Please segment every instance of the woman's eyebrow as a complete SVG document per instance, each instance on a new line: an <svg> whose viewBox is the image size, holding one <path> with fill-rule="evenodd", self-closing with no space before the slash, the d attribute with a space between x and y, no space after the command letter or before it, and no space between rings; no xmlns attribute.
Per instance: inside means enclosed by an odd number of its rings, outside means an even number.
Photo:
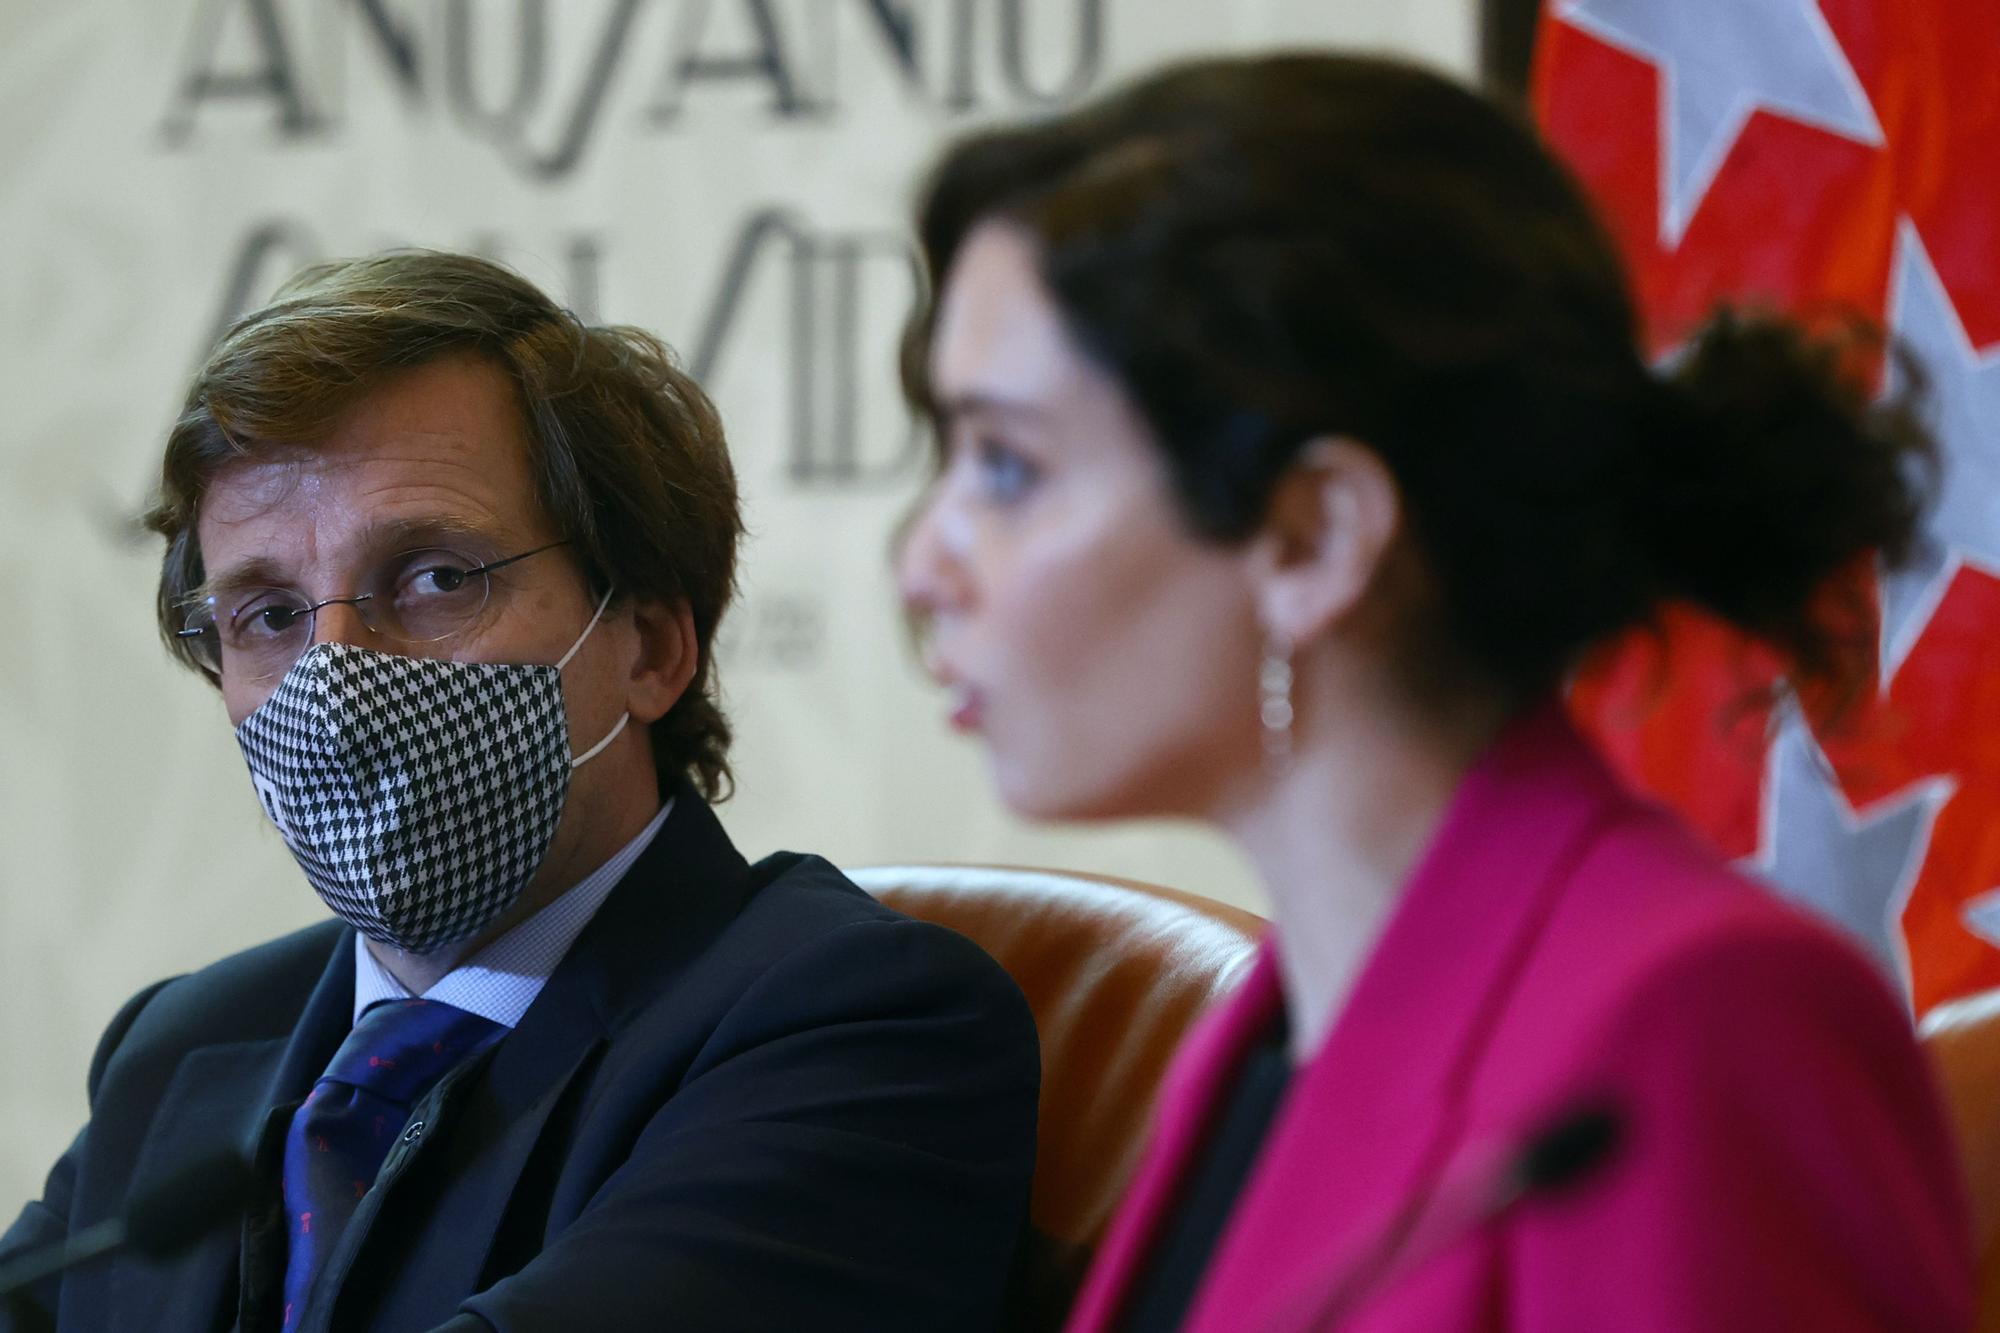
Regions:
<svg viewBox="0 0 2000 1333"><path fill-rule="evenodd" d="M949 420L968 415L982 415L1019 419L1031 422L1046 420L1049 414L1040 404L1025 400L1012 398L986 390L967 390L941 397L938 402L938 411L941 418Z"/></svg>

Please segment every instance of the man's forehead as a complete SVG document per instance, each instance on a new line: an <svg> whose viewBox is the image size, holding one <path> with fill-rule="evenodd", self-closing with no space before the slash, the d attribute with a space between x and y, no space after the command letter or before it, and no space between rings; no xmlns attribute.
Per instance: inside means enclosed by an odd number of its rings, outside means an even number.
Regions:
<svg viewBox="0 0 2000 1333"><path fill-rule="evenodd" d="M517 400L504 373L481 359L453 356L405 371L370 388L312 444L268 444L220 469L209 481L199 519L204 538L218 528L313 522L350 530L378 520L456 519L468 523L497 522L513 526L537 525L542 510L535 489Z"/></svg>
<svg viewBox="0 0 2000 1333"><path fill-rule="evenodd" d="M509 483L528 480L525 469L508 467L502 450L481 448L476 440L456 434L429 433L364 444L333 442L321 447L271 446L222 466L210 479L202 501L202 523L237 525L276 514L288 518L334 504L403 506L438 502L449 508L502 509L520 498Z"/></svg>

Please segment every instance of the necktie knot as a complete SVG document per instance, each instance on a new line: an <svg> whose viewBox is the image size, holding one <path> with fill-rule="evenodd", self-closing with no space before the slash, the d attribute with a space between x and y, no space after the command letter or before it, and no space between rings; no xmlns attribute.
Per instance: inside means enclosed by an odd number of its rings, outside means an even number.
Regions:
<svg viewBox="0 0 2000 1333"><path fill-rule="evenodd" d="M415 1101L441 1075L505 1030L497 1023L450 1005L422 999L385 1001L371 1006L362 1016L328 1066L322 1078L362 1089L387 1100L408 1104Z"/></svg>

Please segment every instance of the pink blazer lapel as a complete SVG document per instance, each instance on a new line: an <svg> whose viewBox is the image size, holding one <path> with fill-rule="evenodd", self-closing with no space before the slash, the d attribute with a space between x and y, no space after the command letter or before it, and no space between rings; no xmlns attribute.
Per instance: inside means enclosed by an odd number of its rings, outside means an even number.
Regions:
<svg viewBox="0 0 2000 1333"><path fill-rule="evenodd" d="M1298 1303L1302 1286L1330 1283L1402 1206L1422 1198L1464 1143L1463 1094L1498 1013L1537 941L1576 857L1620 802L1615 782L1553 704L1514 723L1468 773L1321 1049L1294 1081L1192 1307L1186 1328L1204 1333L1251 1328ZM1243 991L1193 1038L1162 1090L1154 1141L1069 1324L1073 1333L1109 1327L1201 1138L1207 1118L1245 1048L1282 1003L1269 943Z"/></svg>
<svg viewBox="0 0 2000 1333"><path fill-rule="evenodd" d="M1187 1326L1192 1331L1259 1328L1283 1310L1312 1305L1310 1287L1330 1288L1398 1216L1430 1195L1458 1153L1486 1149L1466 1142L1464 1095L1509 992L1538 942L1572 867L1600 825L1621 806L1616 783L1553 704L1512 724L1467 774L1318 1055L1300 1073L1214 1259Z"/></svg>

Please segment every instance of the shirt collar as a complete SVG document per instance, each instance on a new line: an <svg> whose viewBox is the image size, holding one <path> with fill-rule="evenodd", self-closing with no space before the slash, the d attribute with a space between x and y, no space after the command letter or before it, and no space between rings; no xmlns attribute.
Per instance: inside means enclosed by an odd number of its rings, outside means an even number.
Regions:
<svg viewBox="0 0 2000 1333"><path fill-rule="evenodd" d="M584 880L441 977L421 998L447 1003L510 1028L517 1025L571 945L610 892L656 836L675 804L670 797L645 828L632 840ZM380 964L359 934L355 936L354 1020L375 1002L412 998L411 992Z"/></svg>

